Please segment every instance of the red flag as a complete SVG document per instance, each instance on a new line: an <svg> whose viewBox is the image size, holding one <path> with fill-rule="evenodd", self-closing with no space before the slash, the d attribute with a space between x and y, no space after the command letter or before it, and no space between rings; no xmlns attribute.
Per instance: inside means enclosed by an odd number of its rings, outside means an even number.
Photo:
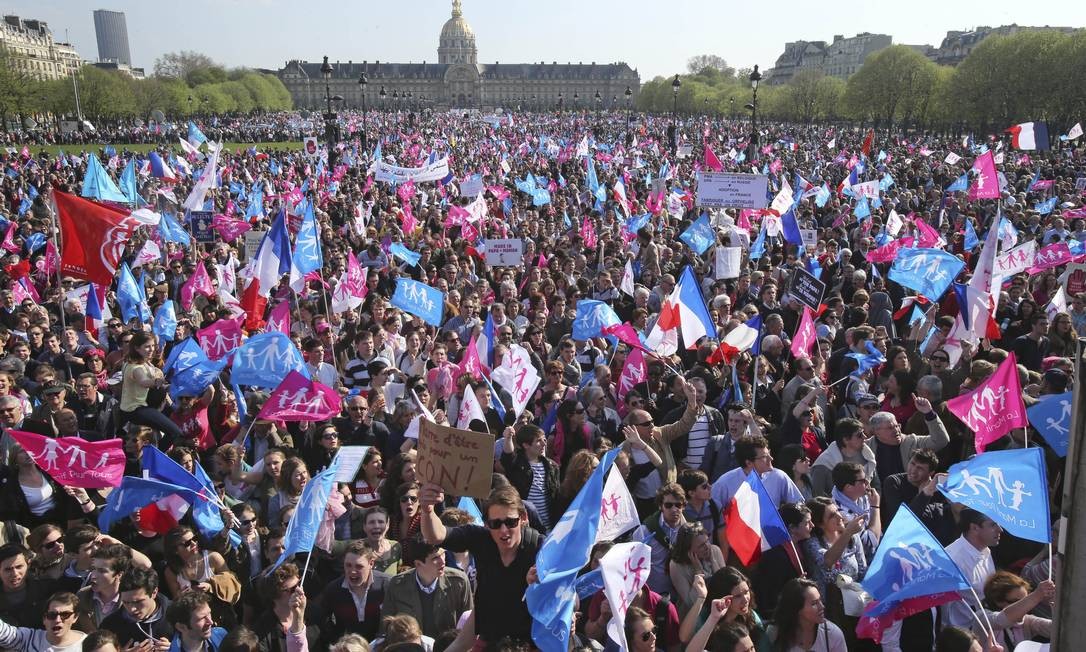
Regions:
<svg viewBox="0 0 1086 652"><path fill-rule="evenodd" d="M870 156L870 152L872 147L874 134L873 128L872 130L869 130L863 142L861 150L865 156Z"/></svg>
<svg viewBox="0 0 1086 652"><path fill-rule="evenodd" d="M709 145L705 143L704 150L704 158L705 166L717 172L721 172L723 170L723 166Z"/></svg>
<svg viewBox="0 0 1086 652"><path fill-rule="evenodd" d="M54 194L62 239L61 272L105 286L112 284L125 244L139 225L137 221L129 217L128 211L90 201L55 190Z"/></svg>
<svg viewBox="0 0 1086 652"><path fill-rule="evenodd" d="M252 279L246 288L243 293L241 299L241 306L247 312L247 317L244 326L250 333L260 331L263 327L265 323L263 319L264 312L268 303L268 299L260 294L260 282L256 279Z"/></svg>

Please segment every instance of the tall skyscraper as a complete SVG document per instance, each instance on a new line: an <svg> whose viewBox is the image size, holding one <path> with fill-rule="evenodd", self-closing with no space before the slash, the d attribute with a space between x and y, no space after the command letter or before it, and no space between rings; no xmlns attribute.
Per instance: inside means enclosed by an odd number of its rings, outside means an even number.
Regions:
<svg viewBox="0 0 1086 652"><path fill-rule="evenodd" d="M128 39L125 14L121 12L106 10L94 10L93 14L97 43L99 61L121 63L128 66L132 65Z"/></svg>

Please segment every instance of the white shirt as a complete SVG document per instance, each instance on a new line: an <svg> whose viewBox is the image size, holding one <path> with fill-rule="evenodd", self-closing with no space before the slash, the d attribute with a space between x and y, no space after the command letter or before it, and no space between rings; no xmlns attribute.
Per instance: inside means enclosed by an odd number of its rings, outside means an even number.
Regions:
<svg viewBox="0 0 1086 652"><path fill-rule="evenodd" d="M339 382L339 376L334 366L324 362L321 362L316 365L307 363L307 367L311 374L314 380L323 384L328 387L333 388L337 387Z"/></svg>
<svg viewBox="0 0 1086 652"><path fill-rule="evenodd" d="M996 572L990 549L986 547L979 550L962 537L960 537L944 549L959 568L978 596L983 595L984 583ZM976 600L971 593L962 592L964 600L951 602L942 607L945 624L971 629L974 620L970 606L977 607Z"/></svg>
<svg viewBox="0 0 1086 652"><path fill-rule="evenodd" d="M761 476L761 480L774 505L778 507L785 502L795 503L804 501L802 495L790 477L781 470L774 468ZM711 497L722 510L726 511L734 494L749 475L749 471L739 467L720 476L711 488Z"/></svg>

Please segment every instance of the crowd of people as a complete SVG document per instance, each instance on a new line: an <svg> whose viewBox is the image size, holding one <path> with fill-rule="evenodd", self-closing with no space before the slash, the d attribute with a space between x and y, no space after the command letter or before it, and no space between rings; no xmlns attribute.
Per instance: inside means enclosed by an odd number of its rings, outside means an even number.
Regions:
<svg viewBox="0 0 1086 652"><path fill-rule="evenodd" d="M976 342L953 338L960 303L954 291L926 300L888 278L891 261L871 262L873 251L929 225L945 250L966 262L958 280L968 284L990 229L1000 229L1000 252L1027 242L1066 243L1077 258L1085 241L1082 150L1073 141L1047 152L1017 152L1003 136L969 138L768 124L750 147L745 123L689 117L669 140L670 118L567 112L505 115L486 120L454 112L346 114L334 167L299 151L220 150L210 209L266 231L281 210L290 217L303 193L314 204L324 268L294 292L285 273L258 315L238 311L252 256L241 239L183 243L157 227L140 227L120 256L132 267L149 239L163 254L137 267L150 314L173 302L177 330L163 339L146 318L124 319L117 286L105 293L100 331L94 324L84 280L48 260L58 232L52 193L80 193L91 156L117 181L130 159L138 159L138 192L152 212L177 214L211 152L163 144L160 157L198 172L166 180L122 146L52 155L13 148L0 155L5 240L0 305L0 647L19 650L130 652L216 650L531 650L532 618L523 595L539 579L535 555L608 450L620 449L613 469L628 487L642 526L593 547L587 574L618 541L645 541L653 552L647 581L625 612L625 641L634 652L879 649L857 633L856 592L892 519L906 504L945 547L976 593L908 616L882 637L882 650L1012 650L1020 641L1049 639L1060 557L1042 544L1009 535L989 516L951 501L937 489L949 468L975 454L974 431L948 410L946 402L981 385L1013 351L1025 405L1073 389L1078 362L1077 338L1086 336L1086 295L1069 290L1068 264L1001 278L993 332ZM157 447L188 472L211 478L226 529L208 534L187 514L166 530L139 509L102 532L97 525L112 490L61 486L8 432L94 440L123 439L127 476L140 477L143 447ZM237 319L255 336L285 303L290 334L310 374L341 397L340 414L317 423L260 418L269 391L233 385L228 367L196 396L170 396L170 352L219 320ZM467 427L495 438L492 493L473 510L420 476L411 425L422 411L441 424L457 424L470 392L484 413ZM632 342L599 332L577 339L578 301L602 301L643 340L674 318L673 291L689 265L716 332L677 347L649 346L644 377L623 383ZM696 190L708 147L729 171L769 175L772 193L792 185L797 225L816 237L799 248L787 241L767 210L702 210ZM728 507L751 471L757 472L792 539L743 564L728 538ZM335 483L315 546L276 566L303 489L346 446L368 446L354 481ZM470 374L461 363L491 325L492 369L518 346L541 379L521 412L506 386ZM608 627L613 610L602 591L579 597L570 629L570 650L620 650ZM1001 153L1001 199L978 200L947 190L983 150ZM987 450L1042 449L1054 514L1059 514L1063 474L1060 453L1033 428L1016 428ZM814 318L817 342L797 354L793 345L805 310L790 283L796 269L812 271L827 288ZM437 326L392 304L399 278L420 281L444 294L443 315ZM412 168L448 156L450 177L400 186L372 180L373 157ZM334 312L329 299L352 261L364 267L367 292L359 309ZM486 264L487 238L521 239L522 261L510 267ZM481 179L486 212L475 226L448 219L476 200L461 191ZM716 241L701 255L679 238L705 212ZM848 183L884 182L868 216L858 217ZM182 308L182 289L202 263L216 290ZM758 315L757 345L726 353L718 344ZM739 270L718 279L713 255L728 246L743 248ZM296 113L258 118L284 127L302 120ZM855 360L874 351L885 361L862 369ZM390 252L396 243L419 255L413 262ZM794 186L797 175L828 197Z"/></svg>

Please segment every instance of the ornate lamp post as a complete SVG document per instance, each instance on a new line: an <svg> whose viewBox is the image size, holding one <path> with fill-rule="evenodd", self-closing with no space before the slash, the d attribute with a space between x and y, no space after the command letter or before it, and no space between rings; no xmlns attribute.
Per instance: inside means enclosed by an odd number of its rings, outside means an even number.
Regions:
<svg viewBox="0 0 1086 652"><path fill-rule="evenodd" d="M342 97L332 95L330 91L330 80L335 68L328 62L328 57L324 56L322 65L320 69L321 75L325 82L325 95L327 111L324 116L328 167L329 171L335 167L336 159L336 146L338 139L337 116L333 109L332 100L341 101Z"/></svg>
<svg viewBox="0 0 1086 652"><path fill-rule="evenodd" d="M757 127L757 92L759 83L762 77L759 71L759 66L755 65L749 76L752 90L752 101L749 107L751 111L751 124L750 147L750 153L747 160L755 161L758 151L758 139L759 135Z"/></svg>
<svg viewBox="0 0 1086 652"><path fill-rule="evenodd" d="M361 147L364 152L367 148L367 140L366 127L367 119L366 88L368 80L364 70L360 76L358 83L360 90L363 115L362 131L360 141Z"/></svg>
<svg viewBox="0 0 1086 652"><path fill-rule="evenodd" d="M633 136L631 130L631 102L633 93L631 87L627 86L624 92L624 96L626 105L626 143L629 148L632 144Z"/></svg>

